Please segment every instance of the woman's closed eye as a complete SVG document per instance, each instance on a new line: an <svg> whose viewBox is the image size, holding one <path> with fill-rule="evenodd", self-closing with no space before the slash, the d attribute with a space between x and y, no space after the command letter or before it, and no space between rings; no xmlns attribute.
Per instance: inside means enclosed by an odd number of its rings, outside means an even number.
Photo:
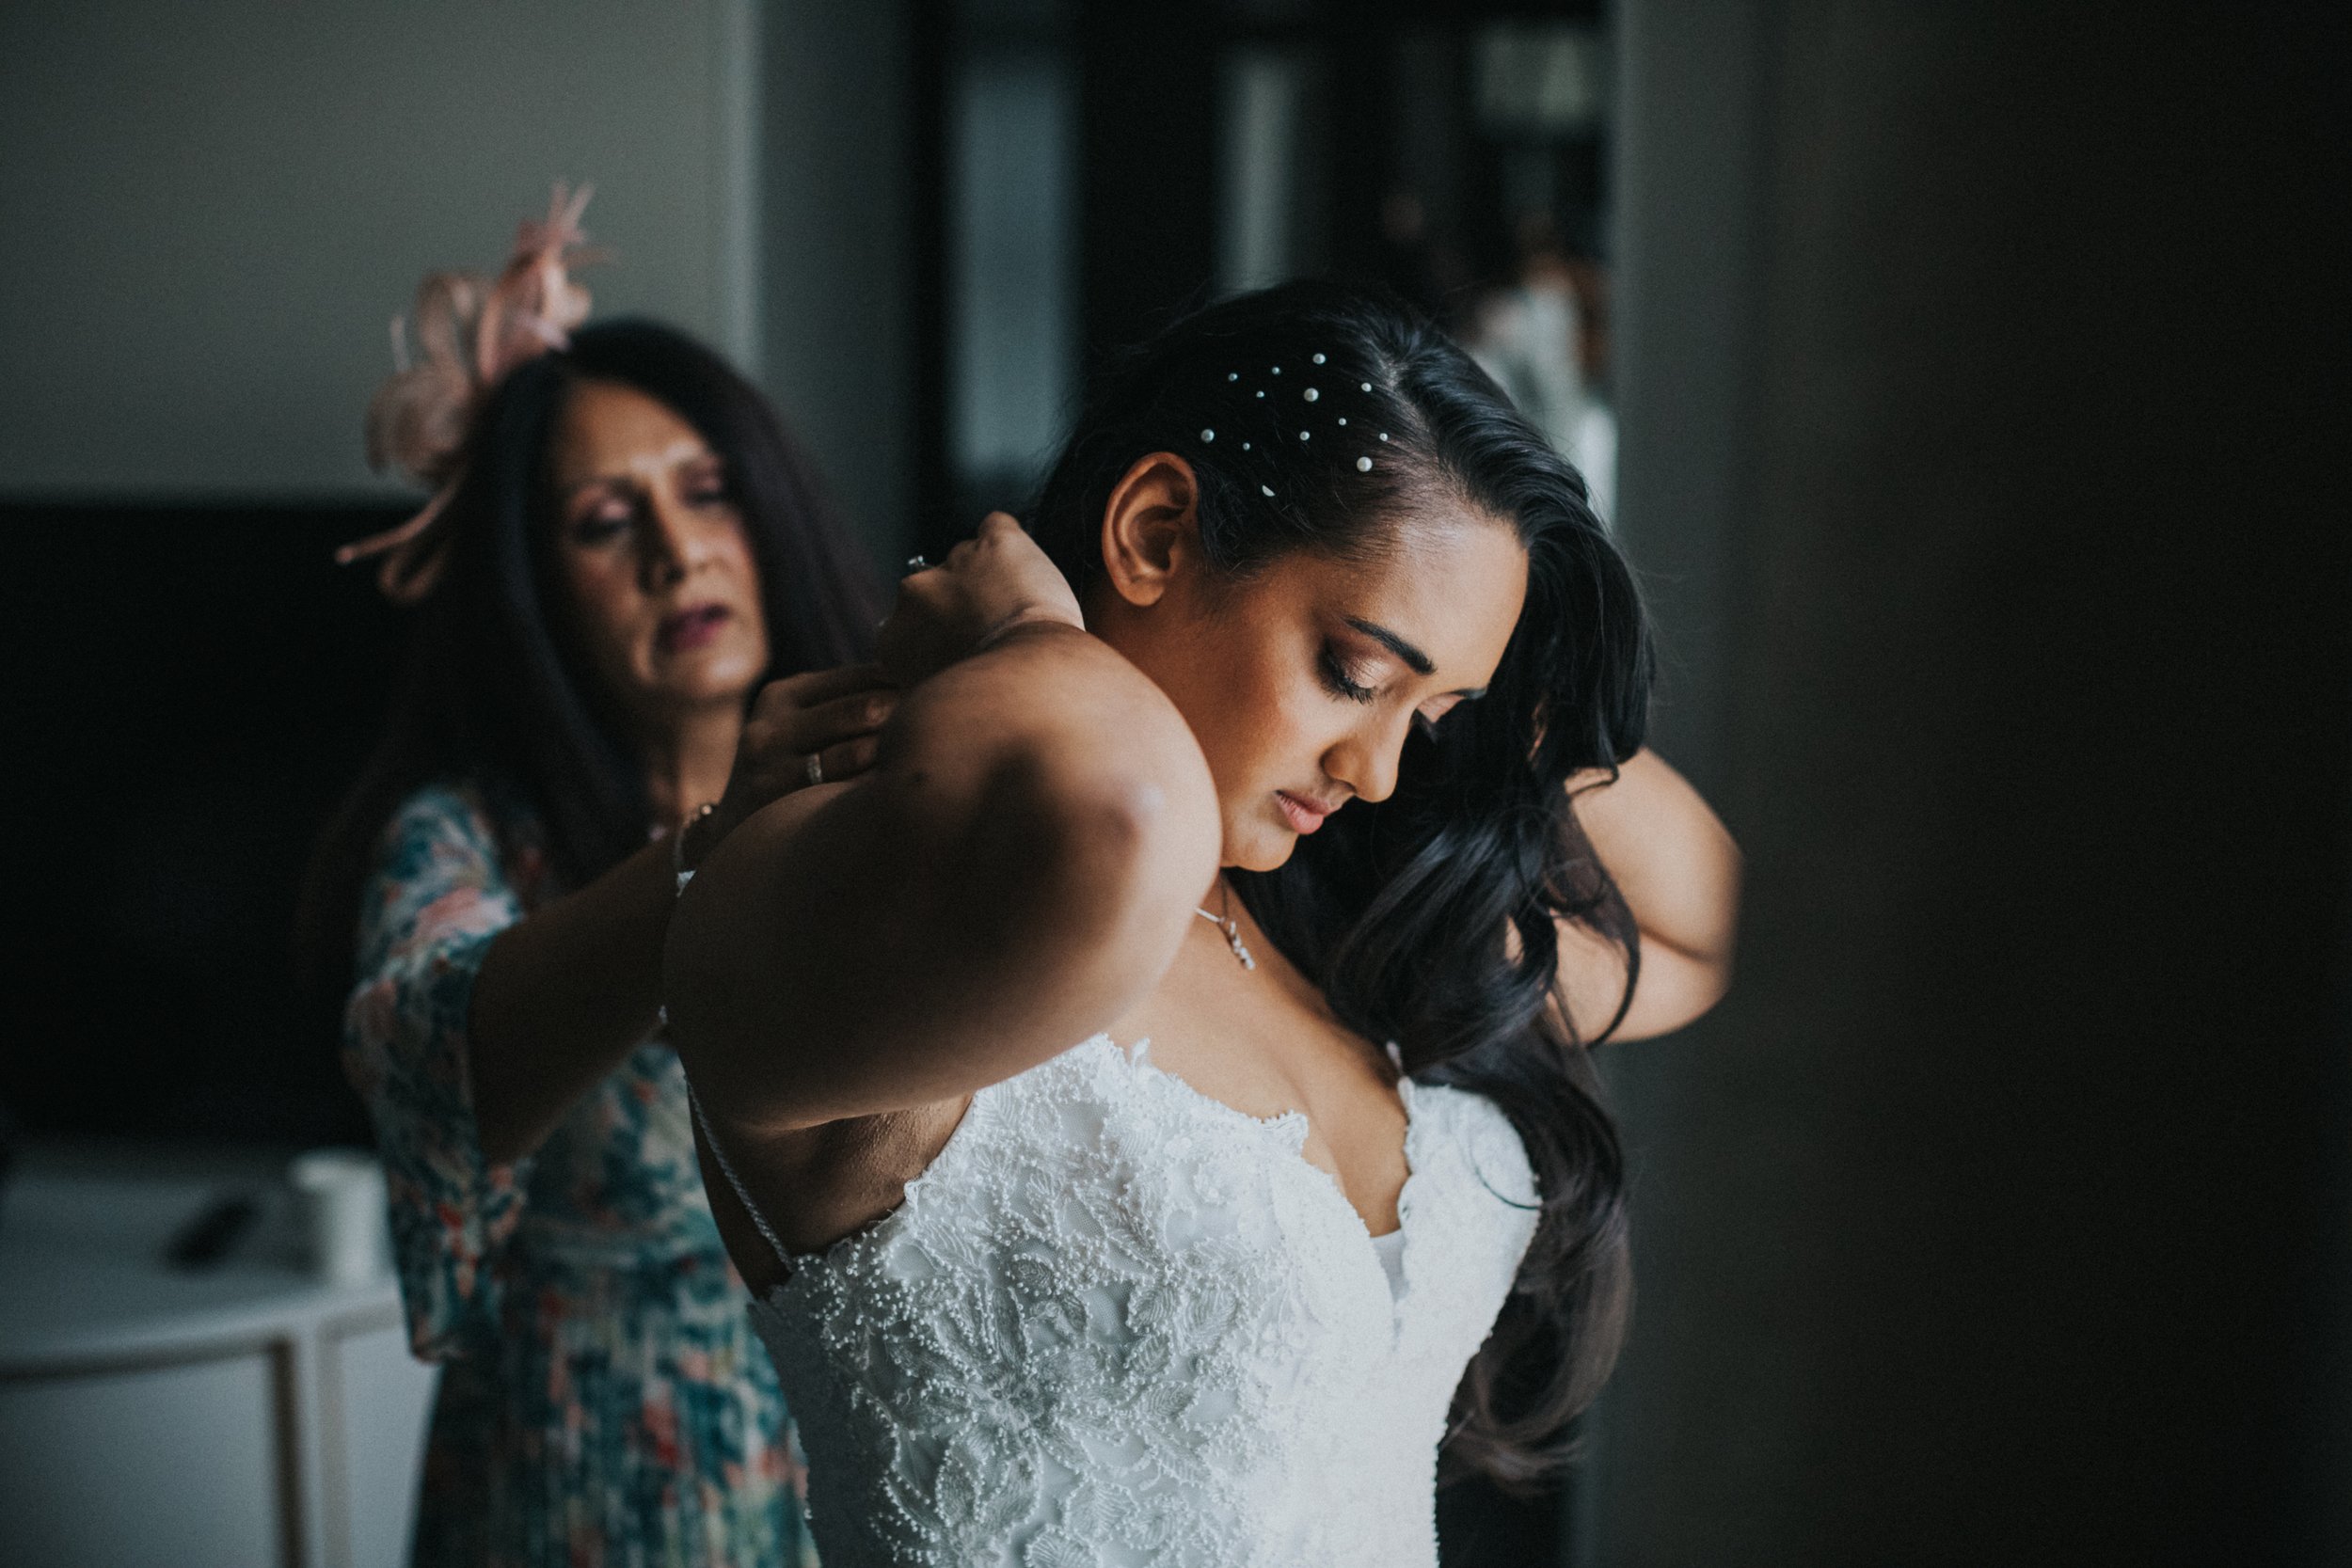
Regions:
<svg viewBox="0 0 2352 1568"><path fill-rule="evenodd" d="M583 546L612 543L648 519L647 498L632 486L612 485L582 496L576 505L568 529L572 538ZM722 473L714 468L680 481L676 497L685 505L700 512L731 511L736 503Z"/></svg>
<svg viewBox="0 0 2352 1568"><path fill-rule="evenodd" d="M678 495L689 504L699 507L732 505L734 499L728 487L723 465L714 456L693 465L680 474L677 481Z"/></svg>
<svg viewBox="0 0 2352 1568"><path fill-rule="evenodd" d="M1321 650L1319 661L1323 681L1333 695L1359 704L1370 704L1377 696L1377 689L1361 681L1349 669L1333 645L1326 641Z"/></svg>
<svg viewBox="0 0 2352 1568"><path fill-rule="evenodd" d="M638 498L627 491L605 490L584 499L574 511L569 530L574 540L585 546L609 542L628 531L637 519L639 509Z"/></svg>

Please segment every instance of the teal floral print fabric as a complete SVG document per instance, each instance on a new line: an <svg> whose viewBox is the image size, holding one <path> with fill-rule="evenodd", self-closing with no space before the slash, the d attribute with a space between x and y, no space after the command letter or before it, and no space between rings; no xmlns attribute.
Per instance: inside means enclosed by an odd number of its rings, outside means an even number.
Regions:
<svg viewBox="0 0 2352 1568"><path fill-rule="evenodd" d="M357 984L345 1014L344 1068L369 1107L389 1180L391 1225L411 1342L419 1356L443 1364L427 1453L415 1550L418 1564L582 1568L724 1564L814 1568L802 1506L803 1465L768 1355L748 1328L745 1291L725 1258L701 1182L677 1058L656 1037L580 1101L538 1152L510 1166L483 1158L469 1090L467 1022L472 983L492 938L552 892L542 834L527 808L470 784L437 784L410 797L389 822L361 911Z"/></svg>

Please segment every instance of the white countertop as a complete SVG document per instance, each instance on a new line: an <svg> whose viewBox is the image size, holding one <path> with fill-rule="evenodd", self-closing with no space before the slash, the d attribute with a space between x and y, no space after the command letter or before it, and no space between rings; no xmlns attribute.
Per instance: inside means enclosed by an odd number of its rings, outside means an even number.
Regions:
<svg viewBox="0 0 2352 1568"><path fill-rule="evenodd" d="M278 1179L292 1151L196 1148L138 1144L31 1142L20 1148L15 1168L0 1190L0 1375L82 1370L95 1364L196 1355L319 1330L327 1320L380 1323L397 1318L400 1297L390 1275L358 1286L325 1285L301 1269L289 1195ZM260 1218L217 1263L199 1271L174 1270L164 1258L170 1238L215 1199L242 1193L260 1202Z"/></svg>

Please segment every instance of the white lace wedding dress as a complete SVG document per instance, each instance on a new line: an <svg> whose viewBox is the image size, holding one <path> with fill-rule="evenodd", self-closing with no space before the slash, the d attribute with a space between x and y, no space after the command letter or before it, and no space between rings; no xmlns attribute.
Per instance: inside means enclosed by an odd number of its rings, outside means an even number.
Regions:
<svg viewBox="0 0 2352 1568"><path fill-rule="evenodd" d="M809 1520L826 1568L952 1567L1433 1568L1435 1464L1453 1392L1502 1303L1535 1225L1534 1182L1518 1136L1490 1101L1466 1092L1403 1082L1408 1165L1398 1233L1375 1242L1334 1181L1302 1157L1303 1116L1259 1120L1211 1100L1101 1037L979 1094L946 1146L893 1213L818 1255L786 1258L791 1275L751 1309L776 1367L808 1458Z"/></svg>

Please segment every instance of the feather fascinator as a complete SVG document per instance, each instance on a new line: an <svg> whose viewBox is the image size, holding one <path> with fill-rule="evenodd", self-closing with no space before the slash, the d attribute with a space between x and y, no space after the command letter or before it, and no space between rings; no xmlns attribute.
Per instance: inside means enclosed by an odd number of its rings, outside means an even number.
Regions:
<svg viewBox="0 0 2352 1568"><path fill-rule="evenodd" d="M425 598L438 578L448 542L441 519L461 476L464 447L475 415L491 391L517 366L542 353L567 347L569 331L587 318L591 295L568 276L568 269L601 258L583 249L586 237L579 223L594 189L584 184L574 194L558 182L546 218L522 222L509 261L495 280L462 272L436 272L421 282L412 312L420 357L412 363L408 346L409 318L393 317L391 330L395 372L374 392L366 414L367 458L373 468L401 470L435 492L421 511L392 530L342 546L335 554L339 565L379 557L378 586L389 599L405 607Z"/></svg>

